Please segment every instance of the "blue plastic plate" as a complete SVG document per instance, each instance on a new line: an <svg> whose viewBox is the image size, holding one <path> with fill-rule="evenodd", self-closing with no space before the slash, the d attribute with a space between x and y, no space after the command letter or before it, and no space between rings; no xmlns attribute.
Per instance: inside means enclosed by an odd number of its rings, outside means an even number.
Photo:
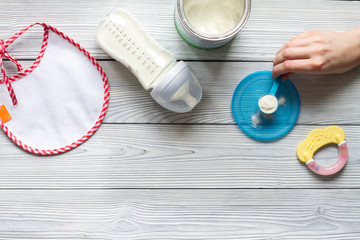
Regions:
<svg viewBox="0 0 360 240"><path fill-rule="evenodd" d="M235 90L232 101L232 112L236 122L243 131L250 136L258 140L267 141L275 140L282 137L292 129L298 118L300 111L300 100L299 95L295 87L290 80L288 80L281 82L276 94L279 102L279 106L276 112L271 115L266 115L260 112L258 105L258 101L261 96L268 94L273 84L274 80L271 76L271 71L260 71L251 74L244 78L239 84Z"/></svg>

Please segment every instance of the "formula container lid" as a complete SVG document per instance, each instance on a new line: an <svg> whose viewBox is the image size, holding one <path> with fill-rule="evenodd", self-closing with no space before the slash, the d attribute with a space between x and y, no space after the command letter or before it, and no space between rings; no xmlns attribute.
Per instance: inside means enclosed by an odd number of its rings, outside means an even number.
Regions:
<svg viewBox="0 0 360 240"><path fill-rule="evenodd" d="M259 109L258 102L259 98L269 93L275 80L271 76L272 71L260 71L251 74L246 77L239 83L234 92L232 100L232 112L236 122L243 131L250 136L258 140L265 141L273 141L282 137L292 129L298 118L300 111L300 98L296 88L289 79L281 83L276 93L276 97L278 98L278 109L271 115L262 113Z"/></svg>
<svg viewBox="0 0 360 240"><path fill-rule="evenodd" d="M197 104L200 100L202 96L202 90L200 85L196 77L190 67L188 67L186 63L181 61L174 66L154 88L151 92L151 95L155 101L165 108L171 111L181 113L187 112L193 109Z"/></svg>

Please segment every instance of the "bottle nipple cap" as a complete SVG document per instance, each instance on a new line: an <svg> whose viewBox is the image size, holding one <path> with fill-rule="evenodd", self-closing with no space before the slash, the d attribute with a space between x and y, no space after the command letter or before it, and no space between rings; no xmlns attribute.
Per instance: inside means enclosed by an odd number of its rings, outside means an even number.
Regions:
<svg viewBox="0 0 360 240"><path fill-rule="evenodd" d="M200 100L202 96L202 90L200 85L196 77L190 67L188 67L186 63L181 61L174 66L154 88L151 92L151 95L156 102L165 108L169 110L174 112L183 113L187 112L191 110L197 105Z"/></svg>

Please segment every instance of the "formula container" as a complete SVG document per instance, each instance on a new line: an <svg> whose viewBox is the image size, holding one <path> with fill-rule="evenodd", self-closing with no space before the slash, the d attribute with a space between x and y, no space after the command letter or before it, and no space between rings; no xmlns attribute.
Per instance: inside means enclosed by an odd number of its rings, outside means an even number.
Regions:
<svg viewBox="0 0 360 240"><path fill-rule="evenodd" d="M241 30L249 18L251 6L251 0L177 0L177 3L175 11L175 24L178 31L182 38L192 46L203 49L212 49L220 47L224 45L234 38L237 33Z"/></svg>
<svg viewBox="0 0 360 240"><path fill-rule="evenodd" d="M183 61L177 62L175 57L163 48L150 37L136 19L129 13L121 9L117 9L109 14L100 22L95 34L96 40L100 47L113 58L119 61L125 66L137 77L139 81L146 90L152 89L151 95L155 101L165 108L171 111L180 113L192 110L200 100L202 95L202 90L196 77L190 68Z"/></svg>

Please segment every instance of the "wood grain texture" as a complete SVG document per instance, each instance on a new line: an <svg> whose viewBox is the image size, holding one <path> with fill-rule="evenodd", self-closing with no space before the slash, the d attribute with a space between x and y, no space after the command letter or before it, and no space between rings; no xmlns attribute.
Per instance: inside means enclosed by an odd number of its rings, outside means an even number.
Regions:
<svg viewBox="0 0 360 240"><path fill-rule="evenodd" d="M166 110L156 103L150 95L150 91L145 91L134 75L121 64L114 61L100 61L109 79L110 85L110 103L105 120L106 123L137 123L190 124L235 124L231 109L232 96L236 87L243 78L256 71L272 69L272 64L265 62L188 62L200 81L203 89L203 98L195 109L185 114L178 114ZM334 75L315 75L295 74L291 78L299 93L301 100L301 112L297 124L315 124L319 125L340 124L360 124L360 107L359 103L360 83L360 67L344 74ZM14 74L15 68L11 63L6 63L9 74ZM29 66L33 61L20 61L25 66Z"/></svg>
<svg viewBox="0 0 360 240"><path fill-rule="evenodd" d="M251 16L247 24L233 42L225 47L212 51L205 51L193 48L184 42L177 33L174 25L173 14L176 2L175 0L168 1L162 0L141 1L125 0L92 1L84 0L73 1L69 0L59 0L48 2L41 0L24 1L2 0L0 4L2 11L0 15L0 38L6 39L22 28L34 22L40 21L49 23L63 31L78 41L87 49L98 58L105 59L110 58L96 45L93 34L98 23L108 12L121 6L131 12L145 27L150 34L163 46L175 54L179 59L196 60L204 59L211 60L217 60L272 61L275 53L287 40L300 33L313 29L325 29L341 31L350 29L359 25L360 19L359 8L360 10L360 1L330 1L326 0L306 1L298 1L280 0L276 1L266 0L253 0ZM29 41L25 48L21 48L15 43L12 49L15 57L26 58L35 58L40 48L40 41L34 41L42 37L38 30L28 36Z"/></svg>
<svg viewBox="0 0 360 240"><path fill-rule="evenodd" d="M243 78L256 71L272 69L272 63L254 62L188 62L200 81L203 89L203 98L197 107L191 112L184 114L178 114L165 110L152 99L149 92L143 90L135 77L119 63L115 62L102 61L101 63L109 77L110 85L110 105L105 122L110 123L176 123L199 124L235 124L231 109L232 97L236 87ZM360 107L359 103L360 81L360 67L347 73L338 75L315 75L295 74L291 78L299 93L301 101L301 112L297 124L360 124Z"/></svg>
<svg viewBox="0 0 360 240"><path fill-rule="evenodd" d="M307 188L359 188L360 176L360 159L359 138L360 130L358 126L343 126L348 144L349 150L349 160L344 170L337 175L328 177L321 177L313 173L296 158L296 150L297 146L315 126L297 126L284 138L274 143L263 143L252 140L248 137L235 125L222 126L205 125L117 124L104 124L93 137L84 144L67 153L51 157L41 157L30 155L14 145L6 136L0 135L0 188L156 188ZM338 157L338 150L334 147L321 152L314 158L328 165L336 161Z"/></svg>
<svg viewBox="0 0 360 240"><path fill-rule="evenodd" d="M295 192L290 190L266 190L259 190L77 190L49 190L45 192L41 190L32 190L0 191L1 196L0 207L0 239L76 239L139 240L162 239L177 240L186 239L209 240L226 239L230 240L247 239L267 240L271 239L282 240L294 239L329 240L336 240L340 239L355 240L359 239L360 233L360 222L358 217L360 213L360 190L299 190Z"/></svg>
<svg viewBox="0 0 360 240"><path fill-rule="evenodd" d="M103 124L93 137L77 148L62 155L42 157L32 155L15 146L4 134L0 134L0 240L30 239L69 240L81 239L136 240L186 239L199 240L290 240L358 240L360 236L360 138L360 106L360 68L341 75L294 75L292 79L298 90L302 101L301 113L296 126L288 135L278 141L270 143L257 142L245 135L234 122L230 109L232 95L238 83L247 75L258 70L271 70L273 57L282 44L297 34L313 29L327 29L342 31L358 26L360 21L360 1L341 1L319 0L307 1L285 0L253 0L250 20L233 41L225 47L211 51L195 49L184 42L176 31L172 20L176 0L109 0L105 1L85 0L72 1L66 0L45 1L41 0L1 0L0 5L0 39L7 39L20 29L36 21L49 23L76 40L98 59L109 77L111 96L109 109ZM197 75L204 90L203 99L193 112L185 114L176 114L165 110L156 104L129 71L119 63L114 61L97 46L93 34L98 23L107 13L118 7L123 7L132 13L161 45L189 64ZM343 171L333 177L318 177L297 160L296 147L312 129L328 125L339 125L344 129L350 152L349 160ZM7 50L28 67L40 51L42 30L38 27L22 36L23 41L17 40ZM338 158L337 146L329 146L316 153L315 160L328 166ZM6 69L11 75L15 70L13 64L5 60Z"/></svg>

